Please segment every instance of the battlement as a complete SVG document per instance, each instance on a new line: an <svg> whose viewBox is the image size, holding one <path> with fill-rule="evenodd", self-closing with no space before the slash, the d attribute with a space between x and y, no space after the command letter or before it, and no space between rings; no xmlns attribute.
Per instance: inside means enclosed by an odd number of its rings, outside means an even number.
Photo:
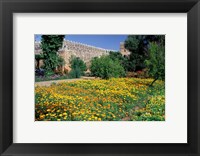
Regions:
<svg viewBox="0 0 200 156"><path fill-rule="evenodd" d="M89 63L93 57L99 57L103 55L109 55L109 52L112 51L116 52L116 50L106 49L85 44L73 41L68 40L64 40L63 43L62 47L58 50L58 54L65 60L67 66L71 65L70 64L70 58L73 56L78 57L84 61L85 63ZM42 52L41 46L41 42L36 42L35 40L35 54L41 54ZM126 55L126 56L130 54L130 52L126 50L123 43L120 43L120 52L123 56Z"/></svg>
<svg viewBox="0 0 200 156"><path fill-rule="evenodd" d="M107 53L111 51L117 51L115 50L110 49L106 49L98 47L97 47L90 45L78 42L67 40L64 39L62 48L58 50L60 51L67 50L72 50L70 51L77 50L81 50L85 51L88 50L90 51L93 50L91 51L95 50L100 52L104 52ZM41 43L40 41L35 41L35 53L40 53L42 51L40 47ZM76 48L78 47L82 48L80 49Z"/></svg>
<svg viewBox="0 0 200 156"><path fill-rule="evenodd" d="M69 66L69 61L71 56L75 56L80 58L81 59L85 62L90 62L91 59L95 57L99 57L103 55L108 55L110 51L116 51L114 50L106 49L89 45L73 41L68 40L64 40L63 42L62 49L61 47L58 51L58 54L64 58L67 65L68 64ZM39 54L42 53L42 50L40 46L41 44L41 42L35 42L35 54Z"/></svg>
<svg viewBox="0 0 200 156"><path fill-rule="evenodd" d="M64 39L63 45L62 49L63 49L67 46L69 47L66 47L70 50L71 50L76 47L79 46L84 49L84 48L89 49L94 49L99 51L104 52L116 51L117 50L107 49L106 49L90 45L78 42L67 40Z"/></svg>

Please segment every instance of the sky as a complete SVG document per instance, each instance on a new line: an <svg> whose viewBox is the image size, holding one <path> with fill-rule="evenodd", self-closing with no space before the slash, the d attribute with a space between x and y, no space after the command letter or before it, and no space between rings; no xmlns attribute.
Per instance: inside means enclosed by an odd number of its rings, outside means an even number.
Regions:
<svg viewBox="0 0 200 156"><path fill-rule="evenodd" d="M85 44L102 48L107 49L119 51L120 43L120 42L124 42L128 35L66 35L65 38L67 40L69 40L82 43ZM41 35L35 35L35 39L36 41L40 41L41 39Z"/></svg>

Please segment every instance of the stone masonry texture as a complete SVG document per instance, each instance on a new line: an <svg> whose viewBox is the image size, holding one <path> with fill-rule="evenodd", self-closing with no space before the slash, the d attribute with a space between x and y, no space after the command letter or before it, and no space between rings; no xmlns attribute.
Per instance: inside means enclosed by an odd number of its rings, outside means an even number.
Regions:
<svg viewBox="0 0 200 156"><path fill-rule="evenodd" d="M65 40L64 39L63 44L61 49L59 49L58 54L64 59L66 64L66 65L64 66L69 67L70 63L70 58L73 56L78 57L82 60L88 65L92 58L97 57L99 57L103 55L108 55L110 51L114 51L116 50L105 49L88 45L81 43L76 42L67 40ZM123 56L127 56L131 53L129 51L125 49L124 44L122 41L119 46L120 46L120 52ZM41 42L35 42L35 54L39 54L43 52L42 51L40 47Z"/></svg>

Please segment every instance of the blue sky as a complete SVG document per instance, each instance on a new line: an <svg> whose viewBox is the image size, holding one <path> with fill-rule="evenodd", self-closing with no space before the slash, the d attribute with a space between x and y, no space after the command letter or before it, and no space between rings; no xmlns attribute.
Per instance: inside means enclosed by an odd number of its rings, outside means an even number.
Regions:
<svg viewBox="0 0 200 156"><path fill-rule="evenodd" d="M127 35L66 35L65 38L67 40L75 41L78 42L90 45L107 49L115 50L119 50L120 42L124 42L127 37ZM36 41L40 41L41 39L41 35L35 35L35 39Z"/></svg>

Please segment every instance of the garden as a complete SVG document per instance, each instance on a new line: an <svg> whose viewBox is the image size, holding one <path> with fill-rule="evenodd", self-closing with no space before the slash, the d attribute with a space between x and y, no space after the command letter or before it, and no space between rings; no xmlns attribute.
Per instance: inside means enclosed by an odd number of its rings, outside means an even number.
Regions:
<svg viewBox="0 0 200 156"><path fill-rule="evenodd" d="M91 59L89 66L82 60L78 57L74 56L70 58L70 66L71 70L68 72L55 72L55 70L65 65L65 61L56 53L61 46L64 35L43 35L41 47L43 51L43 53L35 57L38 63L39 59L43 59L44 63L42 70L36 65L36 81L63 79L77 79L77 81L70 81L54 83L48 86L42 86L35 84L35 120L38 121L165 121L165 35L128 35L125 41L125 48L130 51L130 56L124 56L119 52L110 51L108 55L103 55L99 57L95 57ZM94 77L94 79L88 80L79 79L83 76Z"/></svg>
<svg viewBox="0 0 200 156"><path fill-rule="evenodd" d="M153 80L151 79L125 78L112 78L108 80L82 80L74 82L69 82L56 84L46 87L41 87L37 86L35 89L35 109L36 121L124 121L160 121L165 120L165 90L163 81L158 81L155 83L153 88L149 88L148 84Z"/></svg>

